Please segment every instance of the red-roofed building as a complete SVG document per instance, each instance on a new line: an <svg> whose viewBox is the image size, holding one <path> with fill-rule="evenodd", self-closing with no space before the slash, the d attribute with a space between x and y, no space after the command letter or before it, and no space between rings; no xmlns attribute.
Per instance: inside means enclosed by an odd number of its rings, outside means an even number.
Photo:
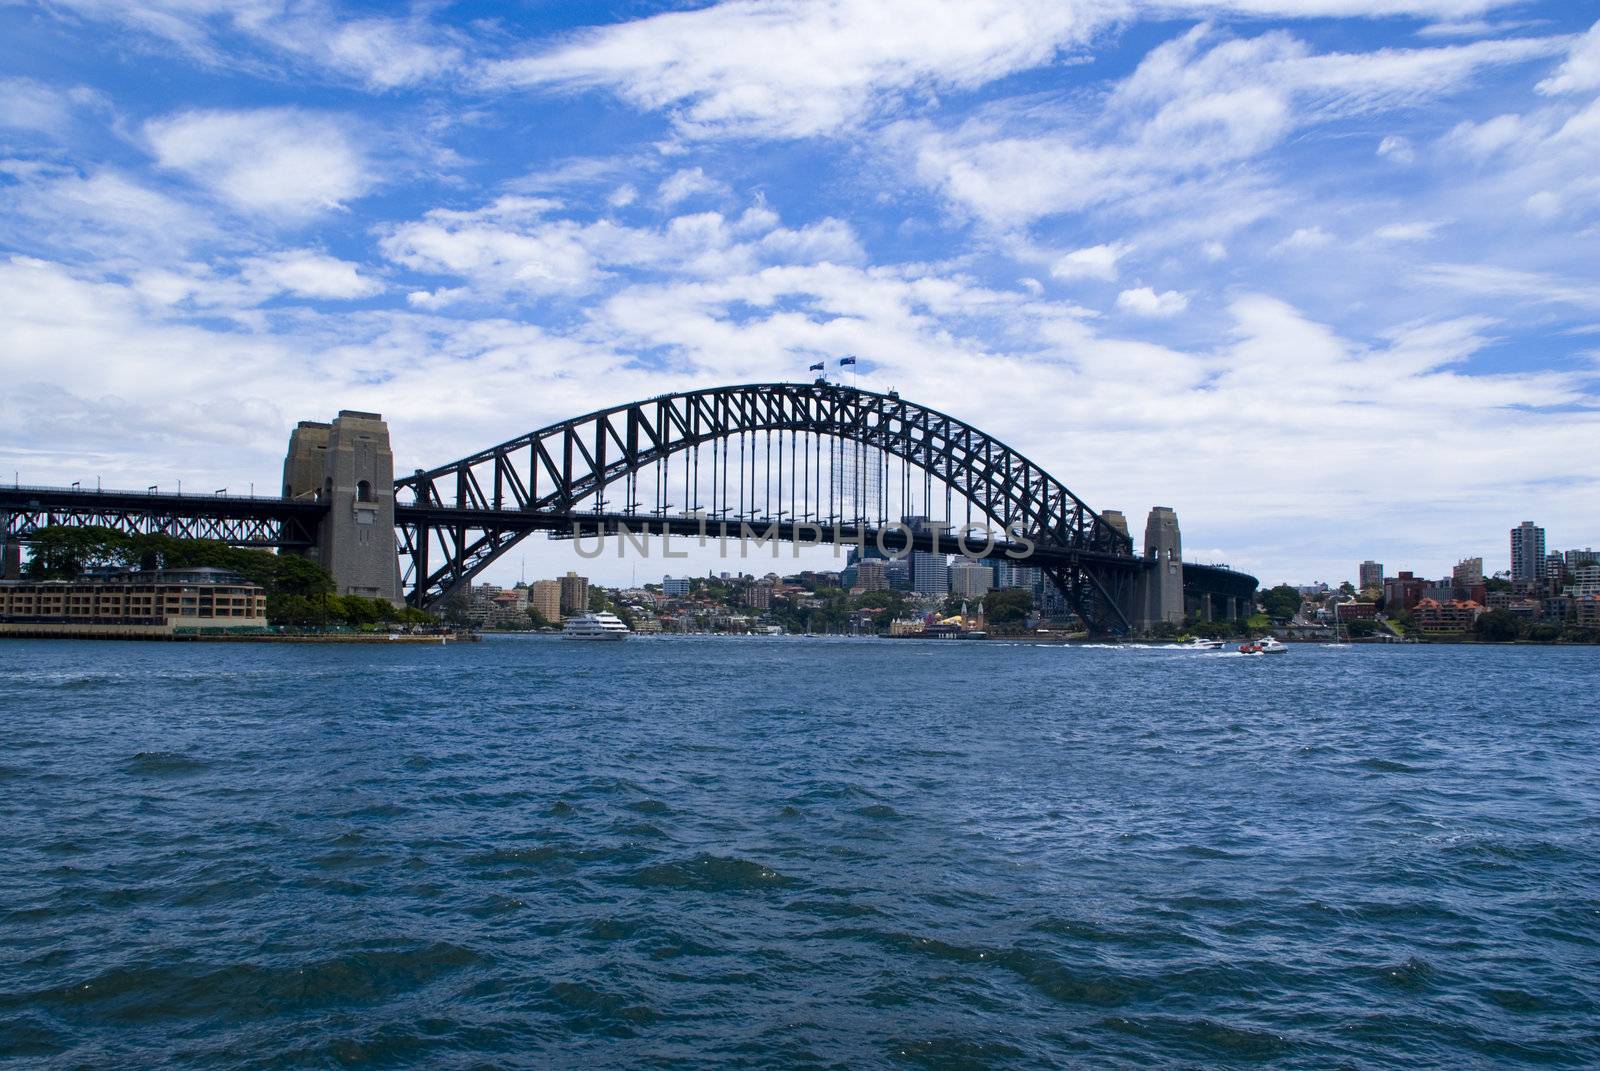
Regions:
<svg viewBox="0 0 1600 1071"><path fill-rule="evenodd" d="M1419 601L1412 609L1413 619L1417 628L1424 633L1461 633L1471 630L1477 618L1483 611L1482 605L1470 600L1453 600L1446 602L1426 598Z"/></svg>

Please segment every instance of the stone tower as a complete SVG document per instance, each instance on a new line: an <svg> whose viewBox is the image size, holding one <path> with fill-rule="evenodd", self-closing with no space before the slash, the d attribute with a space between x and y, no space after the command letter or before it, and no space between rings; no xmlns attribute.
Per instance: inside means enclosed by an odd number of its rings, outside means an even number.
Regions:
<svg viewBox="0 0 1600 1071"><path fill-rule="evenodd" d="M400 605L400 583L394 526L393 458L387 426L378 414L345 410L330 424L302 421L292 432L284 468L284 494L286 498L316 498L329 506L319 529L318 544L311 554L333 577L337 594L381 598Z"/></svg>
<svg viewBox="0 0 1600 1071"><path fill-rule="evenodd" d="M323 487L326 465L326 453L331 425L323 422L303 421L292 431L284 466L283 481L283 497L289 499L305 499L318 497Z"/></svg>
<svg viewBox="0 0 1600 1071"><path fill-rule="evenodd" d="M1168 507L1156 506L1149 513L1145 532L1144 553L1147 564L1140 577L1138 588L1138 626L1147 629L1164 622L1179 626L1183 623L1185 612L1180 529L1175 511Z"/></svg>

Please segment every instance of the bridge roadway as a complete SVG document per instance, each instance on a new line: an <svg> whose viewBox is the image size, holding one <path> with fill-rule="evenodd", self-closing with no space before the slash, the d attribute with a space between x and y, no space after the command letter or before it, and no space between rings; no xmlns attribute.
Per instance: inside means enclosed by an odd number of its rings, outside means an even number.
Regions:
<svg viewBox="0 0 1600 1071"><path fill-rule="evenodd" d="M317 528L328 507L320 501L254 496L21 486L0 488L0 536L25 541L37 530L52 525L101 526L132 534L162 533L179 538L218 540L242 547L299 549L315 545ZM753 539L773 538L779 541L874 546L880 530L874 527L768 518L726 519L677 514L492 510L396 503L395 526L419 525L579 535L662 534L736 542L748 532ZM1030 566L1049 568L1082 562L1135 566L1140 559L1125 555L1039 546L1029 556L1024 543L968 540L973 557L1005 557ZM953 535L890 526L881 531L887 549L956 553L963 552Z"/></svg>
<svg viewBox="0 0 1600 1071"><path fill-rule="evenodd" d="M26 542L35 531L53 524L98 525L129 533L164 533L178 538L215 539L239 546L301 550L315 545L318 526L327 509L322 502L273 497L29 486L0 487L0 537ZM742 533L740 520L623 512L589 513L483 510L396 503L396 527L423 525L475 529L490 527L565 536L629 533L667 533L680 537L738 540ZM969 541L973 556L1003 558L1039 568L1066 567L1078 562L1138 568L1141 557L1039 546L1023 559L1006 553L1027 549L1018 542L984 543ZM786 519L756 518L741 522L763 539L775 525L777 541L875 545L879 529L845 524L834 526ZM1248 595L1255 579L1220 566L1185 564L1185 571L1213 591ZM906 529L891 526L883 530L886 549L905 549ZM925 531L911 533L910 549L934 552L936 534ZM937 536L938 551L962 552L952 535Z"/></svg>

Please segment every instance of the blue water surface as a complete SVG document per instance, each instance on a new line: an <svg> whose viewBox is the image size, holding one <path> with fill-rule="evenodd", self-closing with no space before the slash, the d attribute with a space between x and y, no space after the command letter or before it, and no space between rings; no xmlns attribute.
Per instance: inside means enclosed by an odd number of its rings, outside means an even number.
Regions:
<svg viewBox="0 0 1600 1071"><path fill-rule="evenodd" d="M0 652L0 1060L41 1068L938 1067L1592 1068L1600 1065L1600 649L1297 647L1281 658L990 643L681 638L596 644L505 637L454 647L331 647L7 641Z"/></svg>

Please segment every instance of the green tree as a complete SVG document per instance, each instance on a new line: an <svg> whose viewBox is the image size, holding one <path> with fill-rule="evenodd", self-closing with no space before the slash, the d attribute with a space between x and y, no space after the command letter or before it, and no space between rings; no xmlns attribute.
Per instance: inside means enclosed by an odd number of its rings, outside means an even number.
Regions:
<svg viewBox="0 0 1600 1071"><path fill-rule="evenodd" d="M1020 588L1007 588L989 591L983 599L983 608L986 620L990 626L1003 630L1021 629L1034 606L1032 591Z"/></svg>
<svg viewBox="0 0 1600 1071"><path fill-rule="evenodd" d="M1515 640L1521 637L1524 627L1520 617L1508 610L1498 609L1481 614L1477 619L1473 629L1480 640L1495 642L1506 642Z"/></svg>
<svg viewBox="0 0 1600 1071"><path fill-rule="evenodd" d="M1263 592L1261 599L1264 610L1270 618L1280 621L1290 620L1298 611L1301 605L1301 597L1297 589L1287 584L1280 584Z"/></svg>
<svg viewBox="0 0 1600 1071"><path fill-rule="evenodd" d="M1375 620L1366 620L1358 619L1347 622L1345 626L1348 635L1353 638L1369 637L1376 634L1380 628Z"/></svg>
<svg viewBox="0 0 1600 1071"><path fill-rule="evenodd" d="M27 575L41 579L74 579L88 569L125 565L129 544L128 537L113 529L93 526L75 527L51 525L37 531L31 539Z"/></svg>

